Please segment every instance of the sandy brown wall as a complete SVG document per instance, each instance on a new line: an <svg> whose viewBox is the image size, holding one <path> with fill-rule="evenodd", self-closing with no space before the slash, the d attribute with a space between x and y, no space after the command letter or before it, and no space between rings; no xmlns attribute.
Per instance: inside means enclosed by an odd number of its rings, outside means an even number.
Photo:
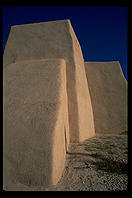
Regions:
<svg viewBox="0 0 132 198"><path fill-rule="evenodd" d="M64 167L66 151L65 144L64 127L66 127L66 135L68 140L69 133L68 128L69 130L66 100L62 100L66 97L66 92L65 61L63 60L52 59L48 60L44 60L22 61L10 64L3 70L4 86L4 107L3 111L4 117L3 145L4 153L4 159L3 163L4 171L4 190L11 190L13 184L17 185L22 184L28 186L46 186L57 183L58 180L61 176ZM57 167L57 173L55 168L53 167Z"/></svg>
<svg viewBox="0 0 132 198"><path fill-rule="evenodd" d="M93 137L95 134L94 122L93 117L93 110L92 108L90 95L87 83L87 79L85 69L83 56L81 48L70 22L69 21L70 28L70 32L72 37L73 47L73 56L75 67L75 88L77 100L78 122L78 136L77 138L76 134L72 134L72 141L74 142L78 141L82 141L89 138Z"/></svg>
<svg viewBox="0 0 132 198"><path fill-rule="evenodd" d="M66 69L65 61L62 66L63 66L63 69L61 69L61 73L60 77L61 82L60 89L59 101L60 107L58 110L58 115L54 130L52 145L52 183L53 185L57 184L57 183L61 177L64 169L65 163L65 159L66 153L68 150L68 148L70 140L69 128L68 111L67 95L66 84Z"/></svg>
<svg viewBox="0 0 132 198"><path fill-rule="evenodd" d="M70 37L67 26L67 20L62 20L58 21L54 21L37 23L20 25L12 26L10 32L5 48L4 55L4 67L9 64L20 60L38 59L45 58L45 59L52 58L66 58L70 56L70 53L72 57L72 47L70 42L69 41L69 37Z"/></svg>
<svg viewBox="0 0 132 198"><path fill-rule="evenodd" d="M4 68L10 63L20 60L39 59L43 58L47 59L54 58L64 58L66 62L67 84L68 106L68 113L70 133L70 142L77 142L85 139L90 137L94 135L93 117L92 112L90 101L89 92L87 86L84 68L84 63L80 47L69 20L58 20L60 21L55 21L40 23L12 26L9 37L5 48L4 57ZM11 49L13 45L13 50ZM78 43L76 46L76 42Z"/></svg>
<svg viewBox="0 0 132 198"><path fill-rule="evenodd" d="M94 117L95 129L96 133L114 133L112 134L120 133L124 131L127 131L127 82L122 72L120 64L117 60L112 62L85 62L85 66L87 77L88 84L90 92L91 100L93 109Z"/></svg>

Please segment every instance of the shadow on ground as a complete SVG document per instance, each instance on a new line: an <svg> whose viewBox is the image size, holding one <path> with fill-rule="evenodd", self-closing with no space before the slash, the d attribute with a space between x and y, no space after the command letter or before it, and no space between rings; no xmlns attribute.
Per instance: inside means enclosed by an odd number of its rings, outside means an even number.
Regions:
<svg viewBox="0 0 132 198"><path fill-rule="evenodd" d="M88 159L83 161L83 166L77 166L73 168L76 169L86 169L92 166L94 166L96 170L99 170L104 171L109 173L124 174L128 175L128 165L127 161L123 161L123 158L119 160L118 159L118 154L117 154L119 151L123 153L122 154L121 156L128 154L128 148L126 144L126 142L124 142L124 137L118 136L113 137L111 136L106 136L102 137L99 137L99 139L94 138L90 140L86 141L81 144L78 144L78 146L83 147L83 148L86 152L85 153L81 152L67 152L68 156L69 154L70 159L73 159L81 157L88 157L86 158ZM94 159L92 160L91 161L91 156ZM91 142L90 144L88 143Z"/></svg>
<svg viewBox="0 0 132 198"><path fill-rule="evenodd" d="M123 162L114 161L114 160L110 158L108 159L103 157L103 155L95 154L93 154L89 155L96 158L96 162L93 162L93 166L94 164L98 170L101 170L107 172L119 174L128 174L128 164L127 164Z"/></svg>

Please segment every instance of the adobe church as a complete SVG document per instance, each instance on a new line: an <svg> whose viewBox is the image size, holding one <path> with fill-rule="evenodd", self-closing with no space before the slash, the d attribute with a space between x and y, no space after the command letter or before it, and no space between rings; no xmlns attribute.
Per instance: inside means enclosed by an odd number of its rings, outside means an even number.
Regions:
<svg viewBox="0 0 132 198"><path fill-rule="evenodd" d="M77 143L93 137L97 134L120 134L127 130L127 82L123 74L119 61L107 62L85 62L80 45L71 24L70 20L53 21L12 26L10 32L5 48L3 60L3 154L3 170L4 190L11 190L13 185L19 185L21 190L23 185L28 186L44 186L46 187L57 184L61 177L65 166L66 154L70 143Z"/></svg>

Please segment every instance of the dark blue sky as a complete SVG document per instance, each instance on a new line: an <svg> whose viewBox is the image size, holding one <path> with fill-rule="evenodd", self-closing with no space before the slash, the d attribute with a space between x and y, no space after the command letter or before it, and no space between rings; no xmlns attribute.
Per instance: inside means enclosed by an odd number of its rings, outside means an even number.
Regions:
<svg viewBox="0 0 132 198"><path fill-rule="evenodd" d="M70 19L72 25L80 43L85 61L113 61L119 60L121 64L126 79L128 78L127 75L127 7L113 7L108 6L108 7L102 6L104 7L96 6L98 7L82 6L40 6L42 7L36 6L23 6L10 6L6 7L3 7L2 11L3 11L2 15L3 37L3 51L5 46L8 36L11 25L30 23L64 19Z"/></svg>

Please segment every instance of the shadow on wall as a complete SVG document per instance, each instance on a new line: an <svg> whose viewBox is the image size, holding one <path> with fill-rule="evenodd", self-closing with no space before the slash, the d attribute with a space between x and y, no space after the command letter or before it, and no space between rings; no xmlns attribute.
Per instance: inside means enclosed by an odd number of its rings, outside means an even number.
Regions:
<svg viewBox="0 0 132 198"><path fill-rule="evenodd" d="M66 67L67 83L67 88L68 104L68 111L69 127L71 132L70 135L70 142L79 142L79 129L78 120L79 122L78 108L76 88L76 82L75 69L75 65L73 60L69 58L66 62Z"/></svg>

